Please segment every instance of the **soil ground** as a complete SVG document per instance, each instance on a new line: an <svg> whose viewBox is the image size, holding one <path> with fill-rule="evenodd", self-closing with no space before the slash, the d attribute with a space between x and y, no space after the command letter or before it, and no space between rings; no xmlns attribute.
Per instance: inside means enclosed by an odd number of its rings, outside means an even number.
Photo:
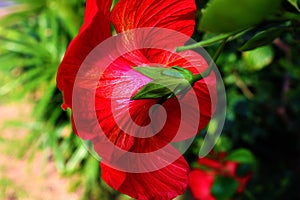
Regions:
<svg viewBox="0 0 300 200"><path fill-rule="evenodd" d="M55 169L54 163L46 159L43 152L37 152L33 158L29 159L30 155L26 154L22 157L18 156L22 141L31 131L23 125L29 124L33 121L30 117L31 107L29 103L1 103L0 106L0 181L0 200L78 200L80 195L77 193L72 193L68 192L69 183L67 178L62 178Z"/></svg>

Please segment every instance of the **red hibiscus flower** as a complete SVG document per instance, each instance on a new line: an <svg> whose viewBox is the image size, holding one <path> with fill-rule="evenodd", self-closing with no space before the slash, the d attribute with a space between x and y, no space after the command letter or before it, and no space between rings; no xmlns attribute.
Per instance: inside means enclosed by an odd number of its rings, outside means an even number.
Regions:
<svg viewBox="0 0 300 200"><path fill-rule="evenodd" d="M97 86L94 92L94 106L85 96L89 94L90 84L88 78L81 85L81 94L74 97L75 85L80 69L86 58L100 43L111 36L110 25L111 21L118 33L125 33L130 30L148 27L153 28L161 28L178 32L190 37L194 29L194 19L196 8L193 0L120 0L110 14L111 0L87 0L84 23L77 36L70 44L59 68L57 76L57 86L63 92L64 100L63 109L69 108L73 109L72 123L75 133L83 139L91 139L95 149L102 157L101 165L102 177L111 187L134 198L141 199L171 199L183 193L187 187L189 166L185 160L175 148L169 145L170 142L185 140L194 136L198 131L206 126L214 111L214 105L216 101L216 82L214 74L192 83L193 89L188 89L176 79L175 84L179 94L183 95L185 112L190 113L183 118L178 99L169 95L165 88L159 88L158 92L168 95L155 98L157 84L153 83L151 91L143 95L155 95L150 98L136 98L151 81L156 81L153 77L149 78L143 70L154 69L158 70L176 68L180 70L176 72L167 70L158 73L173 73L189 77L194 81L193 77L207 69L208 65L202 56L192 51L176 53L173 47L185 45L186 38L174 38L171 45L164 40L170 40L171 35L161 35L151 29L140 36L130 33L125 35L120 42L114 43L106 49L105 55L101 54L94 63L99 66L112 55L122 49L128 49L146 42L153 43L161 42L170 49L164 50L147 48L143 49L136 49L121 55L110 63L97 81ZM151 157L141 156L136 163L126 157L127 153L118 153L103 141L107 139L117 148L129 153L148 154L164 149L159 153ZM76 111L85 127L78 129L73 107L75 101L83 105L80 109ZM113 160L132 168L129 172L112 164ZM157 108L152 110L152 118L149 112L150 108L159 102L164 109ZM152 121L157 125L161 125L161 130L156 127L146 126ZM93 117L92 112L96 114L97 124L88 120ZM195 93L197 105L196 109L191 97ZM104 133L104 138L97 130L99 124ZM176 135L182 123L181 129L185 130L182 134ZM191 123L196 123L196 130L191 129ZM95 73L91 70L87 77L93 77ZM137 130L136 126L145 127ZM167 78L159 81L170 80ZM174 158L172 162L168 158ZM163 118L165 112L167 117ZM141 67L145 67L141 72Z"/></svg>
<svg viewBox="0 0 300 200"><path fill-rule="evenodd" d="M189 187L192 194L195 199L200 200L213 200L218 199L217 196L222 195L226 196L225 200L230 197L236 193L242 193L246 185L252 176L252 172L248 172L241 176L237 176L237 168L242 164L235 161L224 160L227 154L223 152L218 154L215 158L202 158L198 160L199 168L192 169L189 175ZM228 189L226 184L230 184L229 189L222 194L214 194L212 189L214 185L218 178L223 178L231 182L219 182L218 187L222 187L227 188L223 190Z"/></svg>

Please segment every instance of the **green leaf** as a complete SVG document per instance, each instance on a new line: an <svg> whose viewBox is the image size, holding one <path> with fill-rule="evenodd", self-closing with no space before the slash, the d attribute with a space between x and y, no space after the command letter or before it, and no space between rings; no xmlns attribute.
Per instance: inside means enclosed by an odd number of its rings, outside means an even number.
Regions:
<svg viewBox="0 0 300 200"><path fill-rule="evenodd" d="M87 160L87 164L86 162L85 167L83 172L84 176L86 176L85 178L89 181L97 181L99 176L99 161L92 157L93 156L88 156Z"/></svg>
<svg viewBox="0 0 300 200"><path fill-rule="evenodd" d="M236 150L229 154L224 160L227 161L235 161L239 163L242 163L251 164L255 163L255 158L253 154L247 149L239 149L237 150Z"/></svg>
<svg viewBox="0 0 300 200"><path fill-rule="evenodd" d="M47 142L50 146L53 153L55 165L57 169L59 172L63 172L65 169L65 162L63 152L61 151L57 142L58 139L56 135L54 134L49 134L49 138L47 138Z"/></svg>
<svg viewBox="0 0 300 200"><path fill-rule="evenodd" d="M258 47L264 46L270 44L278 37L283 33L284 29L280 28L271 28L267 30L265 30L263 31L258 33L244 44L240 49L242 51L246 51L254 49Z"/></svg>
<svg viewBox="0 0 300 200"><path fill-rule="evenodd" d="M300 5L299 0L287 0L292 6L296 8L298 12L300 12L299 3Z"/></svg>
<svg viewBox="0 0 300 200"><path fill-rule="evenodd" d="M178 78L182 78L182 77L186 79L187 81L191 81L193 79L193 75L192 72L184 68L177 66L173 66L172 69L175 69L177 73L180 73L180 75L178 75ZM165 71L163 71L163 74L165 74ZM174 78L174 75L173 76Z"/></svg>
<svg viewBox="0 0 300 200"><path fill-rule="evenodd" d="M235 193L238 187L238 182L232 178L219 176L217 177L216 177L215 181L212 186L211 191L211 192L216 199L220 200L224 200L229 198L233 196Z"/></svg>
<svg viewBox="0 0 300 200"><path fill-rule="evenodd" d="M191 87L191 85L184 78L180 79L164 78L166 79L161 79L153 81L147 84L140 89L131 99L133 100L142 99L163 98L170 98L180 93L181 92L185 91Z"/></svg>
<svg viewBox="0 0 300 200"><path fill-rule="evenodd" d="M51 100L55 91L56 87L55 81L55 77L53 77L51 81L50 81L46 91L45 91L43 96L37 104L36 103L35 109L34 116L41 118L47 109L49 104L50 101L51 103ZM43 78L41 82L45 82L47 80L43 80ZM36 83L36 81L33 82Z"/></svg>
<svg viewBox="0 0 300 200"><path fill-rule="evenodd" d="M79 146L76 150L72 155L72 156L68 161L66 164L66 168L65 170L69 173L73 172L76 168L76 167L80 165L80 161L81 163L82 161L88 154L88 152L82 144L81 146Z"/></svg>
<svg viewBox="0 0 300 200"><path fill-rule="evenodd" d="M8 40L18 42L20 43L25 41L28 46L30 45L31 46L37 45L39 44L37 40L33 37L30 35L25 34L18 29L14 28L0 27L0 36L1 40Z"/></svg>
<svg viewBox="0 0 300 200"><path fill-rule="evenodd" d="M134 67L133 69L150 78L154 80L157 80L171 77L174 78L182 78L186 77L188 78L193 74L188 70L177 66L171 67L173 68L155 67L151 67L145 66L147 67Z"/></svg>
<svg viewBox="0 0 300 200"><path fill-rule="evenodd" d="M243 60L246 65L247 69L254 71L257 71L262 69L268 65L273 61L274 56L274 52L271 46L266 46L258 48L257 48L253 50L245 52L242 53Z"/></svg>
<svg viewBox="0 0 300 200"><path fill-rule="evenodd" d="M148 77L152 79L161 78L162 72L167 68L159 67L151 67L145 66L147 67L133 67L133 69Z"/></svg>
<svg viewBox="0 0 300 200"><path fill-rule="evenodd" d="M147 84L141 89L140 89L138 93L134 95L131 99L133 100L154 98L158 98L166 96L168 96L172 93L171 90L164 86L160 84L156 84L156 83L151 82Z"/></svg>
<svg viewBox="0 0 300 200"><path fill-rule="evenodd" d="M164 98L170 98L178 94L183 94L191 88L191 82L193 79L193 74L189 70L176 66L171 68L155 67L134 67L133 69L150 78L154 80L147 84L138 91L131 99L134 100L141 99Z"/></svg>
<svg viewBox="0 0 300 200"><path fill-rule="evenodd" d="M78 20L81 18L78 18L78 13L74 12L68 3L63 3L60 1L53 1L51 7L52 11L57 13L57 15L64 27L68 32L71 36L73 38L75 37L78 32L79 28L80 28L81 20ZM61 12L57 12L58 9ZM80 12L79 14L81 14Z"/></svg>
<svg viewBox="0 0 300 200"><path fill-rule="evenodd" d="M281 0L242 0L244 1L236 0L210 0L206 8L202 12L202 17L200 18L199 29L205 31L217 32L221 33L234 31L247 28L256 24L262 21L266 17L270 14L274 13L280 6Z"/></svg>

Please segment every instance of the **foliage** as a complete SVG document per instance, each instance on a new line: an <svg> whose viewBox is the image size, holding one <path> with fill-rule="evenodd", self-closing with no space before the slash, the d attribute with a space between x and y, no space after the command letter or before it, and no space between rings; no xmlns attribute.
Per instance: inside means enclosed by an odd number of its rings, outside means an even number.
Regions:
<svg viewBox="0 0 300 200"><path fill-rule="evenodd" d="M254 198L259 199L295 199L300 198L296 188L299 184L299 152L300 140L299 136L300 122L298 117L300 113L300 90L298 86L300 81L300 62L297 58L300 51L300 27L299 1L289 0L277 1L278 5L273 4L274 1L265 1L269 4L260 5L262 1L247 1L251 9L245 9L240 1L204 0L197 0L199 11L197 17L197 27L193 38L200 42L193 46L188 45L184 48L196 48L202 45L213 56L222 40L227 42L216 63L223 77L225 83L228 102L228 107L225 126L222 135L215 148L216 151L228 151L232 149L245 148L256 156L256 170L245 194L239 198L246 199ZM38 1L18 0L17 6L12 7L12 13L0 19L0 50L1 76L8 77L10 81L0 86L0 95L9 97L15 100L21 100L29 95L33 100L37 102L33 114L37 119L31 135L27 137L25 148L40 146L45 149L50 148L57 168L64 175L81 174L79 179L74 178L74 183L72 187L76 189L79 185L84 187L84 199L111 199L118 195L109 189L99 180L98 163L84 148L82 143L71 131L69 116L65 114L60 107L62 100L61 94L56 88L55 76L57 68L70 40L76 35L83 19L84 0L42 0ZM200 134L196 139L191 149L186 154L190 162L194 162L202 139ZM241 162L245 158L241 152L230 155ZM233 6L237 12L230 12ZM273 8L268 10L270 2ZM253 10L260 14L253 15Z"/></svg>
<svg viewBox="0 0 300 200"><path fill-rule="evenodd" d="M56 87L56 74L57 68L64 54L69 42L77 33L83 19L84 2L75 0L61 1L49 0L35 1L19 0L18 3L10 8L11 14L5 17L0 19L0 39L1 43L0 50L1 76L7 76L10 81L0 86L0 92L1 96L8 96L15 100L21 100L25 98L30 98L36 102L33 114L37 121L32 128L32 132L26 139L20 151L24 155L28 150L40 147L46 150L50 147L57 170L64 175L70 175L78 173L82 175L79 179L75 177L70 189L75 191L80 185L84 190L84 194L83 198L90 199L90 196L102 196L99 181L99 164L96 159L89 154L80 140L72 132L71 126L69 123L69 118L61 108L62 100L61 94Z"/></svg>
<svg viewBox="0 0 300 200"><path fill-rule="evenodd" d="M196 33L202 35L199 39L204 38L211 40L221 38L219 41L225 38L219 36L231 36L217 61L217 65L222 74L225 83L228 102L227 116L225 126L219 143L216 148L234 149L242 147L251 150L257 158L256 172L243 198L247 199L255 197L255 199L280 199L285 198L298 199L299 195L296 188L300 181L295 177L299 177L299 146L300 140L298 132L299 128L299 119L295 116L299 116L299 63L297 56L300 49L299 42L299 28L300 16L297 1L282 1L279 9L254 25L249 26L247 20L243 21L245 16L251 15L246 12L233 18L238 19L242 29L233 33L224 33L228 30L221 29L217 24L217 18L212 22L220 34L210 33L215 30L202 28L202 32ZM218 44L217 39L215 43L210 43L206 49L213 54ZM199 17L200 25L208 12L211 4L207 7L206 12L201 13ZM222 9L229 16L231 9ZM254 5L257 1L251 1ZM218 1L213 1L216 5Z"/></svg>

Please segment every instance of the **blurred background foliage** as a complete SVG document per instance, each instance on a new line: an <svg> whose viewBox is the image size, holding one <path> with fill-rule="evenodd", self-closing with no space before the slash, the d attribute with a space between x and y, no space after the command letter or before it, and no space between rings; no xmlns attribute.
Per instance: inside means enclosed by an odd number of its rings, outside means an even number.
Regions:
<svg viewBox="0 0 300 200"><path fill-rule="evenodd" d="M193 38L213 56L223 41L225 45L216 62L225 83L228 105L225 126L222 134L215 147L215 151L231 151L241 148L246 149L256 157L256 166L254 175L247 187L247 194L235 198L240 199L300 199L298 188L300 184L300 117L300 62L298 58L300 50L300 23L299 2L295 0L247 0L243 1L233 0L197 0L197 24ZM57 170L62 174L72 179L71 190L83 187L82 199L111 199L120 198L119 194L110 189L99 179L99 162L86 151L84 145L72 132L69 117L69 113L63 112L60 106L62 102L62 94L57 90L55 80L57 68L71 39L76 35L83 21L85 0L41 0L37 1L23 0L16 0L0 19L0 89L1 101L11 100L18 101L28 98L36 103L32 114L35 118L35 123L30 134L26 138L21 147L20 156L24 155L26 151L42 149L50 153L49 158L54 160ZM186 154L187 159L192 164L195 160L203 137L200 133L190 150Z"/></svg>

